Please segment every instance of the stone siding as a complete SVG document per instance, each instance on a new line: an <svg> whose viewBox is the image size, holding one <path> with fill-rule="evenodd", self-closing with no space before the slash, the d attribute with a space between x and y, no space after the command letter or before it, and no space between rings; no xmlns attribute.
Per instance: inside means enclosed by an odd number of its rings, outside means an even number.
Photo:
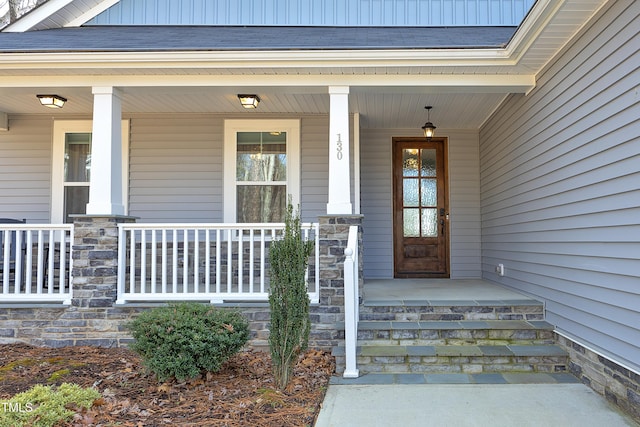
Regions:
<svg viewBox="0 0 640 427"><path fill-rule="evenodd" d="M633 417L640 424L640 374L634 372L591 350L568 338L556 334L557 343L562 346L569 352L570 358L569 370L585 384L625 412Z"/></svg>

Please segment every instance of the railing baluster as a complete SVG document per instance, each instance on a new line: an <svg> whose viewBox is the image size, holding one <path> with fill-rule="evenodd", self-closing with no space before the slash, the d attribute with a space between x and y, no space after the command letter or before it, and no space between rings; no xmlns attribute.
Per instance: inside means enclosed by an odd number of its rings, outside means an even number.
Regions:
<svg viewBox="0 0 640 427"><path fill-rule="evenodd" d="M146 246L147 248L146 234L145 230L140 230L140 240L141 244L140 257L140 293L147 293L146 276L147 269L146 256Z"/></svg>
<svg viewBox="0 0 640 427"><path fill-rule="evenodd" d="M183 275L183 286L182 293L184 294L188 293L188 287L189 265L189 247L188 230L184 229L182 234L183 244L183 269L182 267Z"/></svg>
<svg viewBox="0 0 640 427"><path fill-rule="evenodd" d="M205 292L210 293L211 289L210 288L211 283L210 264L210 254L211 232L210 228L205 230Z"/></svg>
<svg viewBox="0 0 640 427"><path fill-rule="evenodd" d="M157 290L157 230L150 230L151 236L151 279L151 293L155 294Z"/></svg>
<svg viewBox="0 0 640 427"><path fill-rule="evenodd" d="M249 234L249 240L248 245L249 243L249 293L254 293L254 270L253 272L254 266L254 230L255 229L251 228Z"/></svg>
<svg viewBox="0 0 640 427"><path fill-rule="evenodd" d="M178 270L178 253L179 249L178 238L178 230L174 228L173 232L172 249L173 247L172 262L173 273L172 278L172 293L175 295L177 292Z"/></svg>
<svg viewBox="0 0 640 427"><path fill-rule="evenodd" d="M2 287L3 285L2 294L9 294L9 281L10 273L9 275L10 267L10 254L11 236L12 230L3 230L3 240L2 244L3 256L3 280Z"/></svg>
<svg viewBox="0 0 640 427"><path fill-rule="evenodd" d="M194 258L193 262L194 276L193 285L194 283L194 288L193 293L199 293L199 245L200 247L199 240L199 229L194 229Z"/></svg>
<svg viewBox="0 0 640 427"><path fill-rule="evenodd" d="M232 254L233 250L232 245L232 237L233 231L228 229L227 234L227 293L232 293L232 273L233 269L232 258Z"/></svg>
<svg viewBox="0 0 640 427"><path fill-rule="evenodd" d="M48 246L46 263L47 291L50 295L54 293L54 275L55 273L54 266L56 247L56 243L55 238L56 232L52 231L48 231ZM64 277L64 265L61 261L60 266L60 275ZM64 230L61 234L64 236Z"/></svg>
<svg viewBox="0 0 640 427"><path fill-rule="evenodd" d="M43 234L43 230L37 230L37 252L36 283L36 294L42 294L43 288L43 284L44 276L43 278L44 271L43 260L44 262Z"/></svg>
<svg viewBox="0 0 640 427"><path fill-rule="evenodd" d="M221 243L222 245L221 238L221 230L217 228L216 233L216 294L221 294Z"/></svg>
<svg viewBox="0 0 640 427"><path fill-rule="evenodd" d="M167 230L163 228L162 233L162 294L166 294L167 292L167 234Z"/></svg>
<svg viewBox="0 0 640 427"><path fill-rule="evenodd" d="M136 264L135 259L136 259L135 255L136 249L136 230L132 229L130 233L130 258L129 263L130 261L129 274L129 293L135 293L136 273Z"/></svg>
<svg viewBox="0 0 640 427"><path fill-rule="evenodd" d="M265 292L265 267L266 263L265 244L265 230L261 230L260 235L260 290L261 294Z"/></svg>
<svg viewBox="0 0 640 427"><path fill-rule="evenodd" d="M14 284L14 293L19 295L22 284L22 269L23 263L22 258L23 256L21 248L22 248L22 233L17 231L16 232L15 262L14 277L15 277Z"/></svg>
<svg viewBox="0 0 640 427"><path fill-rule="evenodd" d="M239 228L237 243L238 247L237 266L236 270L238 275L238 288L237 292L242 294L243 290L243 270L244 264L243 241L243 236L244 230Z"/></svg>

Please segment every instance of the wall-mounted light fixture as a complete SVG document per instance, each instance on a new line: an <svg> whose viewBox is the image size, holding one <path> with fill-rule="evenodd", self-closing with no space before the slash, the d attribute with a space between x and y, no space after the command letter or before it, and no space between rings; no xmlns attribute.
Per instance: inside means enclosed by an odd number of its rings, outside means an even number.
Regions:
<svg viewBox="0 0 640 427"><path fill-rule="evenodd" d="M237 95L243 108L248 109L253 109L257 108L258 104L259 104L260 100L259 96L254 94L239 94Z"/></svg>
<svg viewBox="0 0 640 427"><path fill-rule="evenodd" d="M424 135L427 140L428 141L432 140L431 139L434 135L436 127L430 121L430 111L432 108L432 106L425 106L425 110L426 108L428 112L428 119L427 121L422 128Z"/></svg>
<svg viewBox="0 0 640 427"><path fill-rule="evenodd" d="M36 95L42 105L51 108L62 108L67 100L59 95Z"/></svg>

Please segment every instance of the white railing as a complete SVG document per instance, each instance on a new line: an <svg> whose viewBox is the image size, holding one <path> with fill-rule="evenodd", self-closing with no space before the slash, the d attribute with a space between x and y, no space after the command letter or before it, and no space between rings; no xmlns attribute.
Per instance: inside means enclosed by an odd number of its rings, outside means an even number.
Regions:
<svg viewBox="0 0 640 427"><path fill-rule="evenodd" d="M269 284L268 249L270 242L281 236L285 226L279 223L275 224L119 224L118 283L117 304L135 301L162 301L207 300L213 303L221 303L227 301L267 301ZM313 304L319 302L319 227L317 223L304 223L301 227L305 240L315 240L315 250L307 272L310 299Z"/></svg>
<svg viewBox="0 0 640 427"><path fill-rule="evenodd" d="M350 226L347 246L344 251L345 255L344 268L344 291L345 313L345 369L343 375L344 378L358 378L360 372L357 368L356 355L359 312L359 270L358 237L358 226Z"/></svg>
<svg viewBox="0 0 640 427"><path fill-rule="evenodd" d="M72 256L71 247L73 240L73 226L69 224L0 224L0 302L60 302L64 304L71 304L71 260Z"/></svg>

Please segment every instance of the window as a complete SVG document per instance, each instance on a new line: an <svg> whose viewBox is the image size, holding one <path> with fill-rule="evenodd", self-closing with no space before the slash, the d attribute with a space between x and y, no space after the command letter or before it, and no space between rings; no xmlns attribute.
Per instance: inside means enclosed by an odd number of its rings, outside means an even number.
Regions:
<svg viewBox="0 0 640 427"><path fill-rule="evenodd" d="M65 133L63 187L63 219L65 223L72 223L71 214L82 214L86 213L86 205L89 201L89 186L91 166L91 133Z"/></svg>
<svg viewBox="0 0 640 427"><path fill-rule="evenodd" d="M89 201L89 187L91 171L91 155L92 121L54 121L54 134L52 180L52 196L51 219L52 223L69 223L73 221L70 215L86 213L86 206ZM128 121L123 121L122 128L123 156L123 198L126 202L126 197L128 162Z"/></svg>
<svg viewBox="0 0 640 427"><path fill-rule="evenodd" d="M294 204L299 204L299 120L226 120L225 125L225 155L224 218L225 222L254 223L283 222L289 193Z"/></svg>

